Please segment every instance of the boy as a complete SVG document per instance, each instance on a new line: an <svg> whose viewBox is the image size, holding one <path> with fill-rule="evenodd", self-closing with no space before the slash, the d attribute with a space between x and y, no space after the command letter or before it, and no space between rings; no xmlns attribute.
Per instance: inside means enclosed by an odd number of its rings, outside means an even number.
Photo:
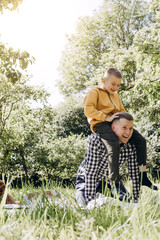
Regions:
<svg viewBox="0 0 160 240"><path fill-rule="evenodd" d="M119 142L115 134L111 128L111 122L117 117L115 113L120 111L124 112L125 110L121 101L121 99L117 92L120 86L122 80L122 76L119 70L115 68L110 68L106 70L105 75L102 80L103 86L101 87L97 86L90 90L86 95L84 99L84 111L86 116L88 120L91 125L91 130L95 133L99 133L100 137L101 137L106 149L108 156L109 179L111 186L116 185L116 189L118 186L120 181L119 172L119 159L120 147ZM137 159L140 171L140 178L142 182L142 184L151 188L157 191L157 187L153 185L147 177L146 172L146 160L147 156L146 151L146 140L134 129L132 137L129 141L135 145L137 153ZM141 175L143 171L142 176Z"/></svg>

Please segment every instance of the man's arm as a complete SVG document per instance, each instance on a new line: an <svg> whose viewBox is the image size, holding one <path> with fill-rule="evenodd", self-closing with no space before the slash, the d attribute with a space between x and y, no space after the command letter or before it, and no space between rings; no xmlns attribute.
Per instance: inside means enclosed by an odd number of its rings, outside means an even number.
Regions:
<svg viewBox="0 0 160 240"><path fill-rule="evenodd" d="M129 176L132 181L132 188L134 201L137 202L139 197L140 190L139 175L139 170L137 161L137 157L136 150L135 146L130 144L130 154L128 160L128 166Z"/></svg>
<svg viewBox="0 0 160 240"><path fill-rule="evenodd" d="M101 157L101 148L100 144L103 144L97 140L94 135L94 137L90 138L88 142L86 156L86 165L85 170L86 168L85 177L85 197L86 203L87 203L95 198L96 192L97 183L99 175L99 161Z"/></svg>

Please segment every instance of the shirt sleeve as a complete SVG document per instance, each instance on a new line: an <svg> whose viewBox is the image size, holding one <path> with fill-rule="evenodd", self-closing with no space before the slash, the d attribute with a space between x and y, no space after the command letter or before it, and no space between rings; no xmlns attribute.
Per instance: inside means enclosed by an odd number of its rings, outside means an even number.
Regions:
<svg viewBox="0 0 160 240"><path fill-rule="evenodd" d="M96 193L96 189L98 180L98 169L100 156L100 152L98 148L100 148L99 143L98 146L96 141L92 139L89 143L88 141L87 149L86 158L86 162L85 183L85 197L86 203L87 203L95 198Z"/></svg>
<svg viewBox="0 0 160 240"><path fill-rule="evenodd" d="M132 186L133 198L135 202L137 202L139 197L140 190L139 175L139 170L137 160L137 156L135 147L132 145L131 149L130 147L130 152L128 160L128 165L129 177L132 181Z"/></svg>
<svg viewBox="0 0 160 240"><path fill-rule="evenodd" d="M87 93L84 99L84 111L85 115L88 119L89 120L94 119L102 121L105 121L106 116L102 111L98 111L97 108L98 93L96 89L93 89Z"/></svg>

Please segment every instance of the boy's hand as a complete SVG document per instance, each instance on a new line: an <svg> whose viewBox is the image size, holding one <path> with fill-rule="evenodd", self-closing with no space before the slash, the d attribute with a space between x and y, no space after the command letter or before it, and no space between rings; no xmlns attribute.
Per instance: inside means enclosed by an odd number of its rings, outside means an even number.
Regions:
<svg viewBox="0 0 160 240"><path fill-rule="evenodd" d="M119 115L120 114L116 113L114 114L110 117L106 117L106 121L108 122L112 122L114 119L119 117Z"/></svg>

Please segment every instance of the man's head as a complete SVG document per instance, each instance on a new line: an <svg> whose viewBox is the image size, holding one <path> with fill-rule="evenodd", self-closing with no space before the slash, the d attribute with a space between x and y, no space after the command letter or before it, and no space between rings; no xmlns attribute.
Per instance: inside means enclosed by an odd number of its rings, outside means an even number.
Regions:
<svg viewBox="0 0 160 240"><path fill-rule="evenodd" d="M108 91L111 95L112 94L119 89L122 79L122 76L119 70L115 68L108 68L105 73L104 77L102 79L104 89Z"/></svg>
<svg viewBox="0 0 160 240"><path fill-rule="evenodd" d="M111 126L113 131L114 131L119 140L120 143L127 143L131 137L133 132L133 119L132 115L128 114L130 113L122 112L118 112L117 114L116 112L116 116L118 113L118 118L115 118L113 121Z"/></svg>

